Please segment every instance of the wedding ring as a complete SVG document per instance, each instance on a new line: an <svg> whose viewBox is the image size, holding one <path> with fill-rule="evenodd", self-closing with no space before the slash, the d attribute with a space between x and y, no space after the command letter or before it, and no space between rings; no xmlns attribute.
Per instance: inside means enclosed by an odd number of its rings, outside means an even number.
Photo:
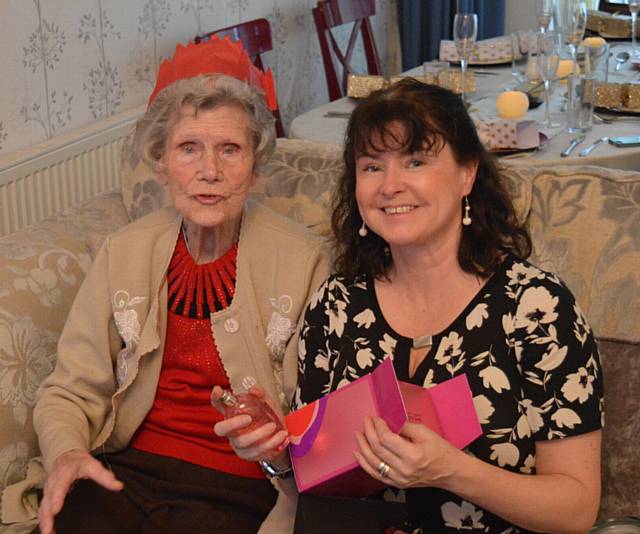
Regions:
<svg viewBox="0 0 640 534"><path fill-rule="evenodd" d="M378 466L377 470L380 476L384 478L388 473L390 469L389 465L382 461L381 461Z"/></svg>

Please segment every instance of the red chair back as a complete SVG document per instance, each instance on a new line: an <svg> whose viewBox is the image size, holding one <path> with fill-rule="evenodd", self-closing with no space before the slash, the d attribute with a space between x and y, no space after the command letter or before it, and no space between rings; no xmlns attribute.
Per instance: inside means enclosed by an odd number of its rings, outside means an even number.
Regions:
<svg viewBox="0 0 640 534"><path fill-rule="evenodd" d="M209 32L200 36L196 36L195 43L208 40L211 36L215 35L221 38L228 37L233 41L240 41L247 52L254 65L260 69L266 72L266 65L261 56L262 53L269 51L273 49L270 25L268 19L263 18L245 22L240 24ZM274 112L276 133L278 137L285 137L284 131L278 107Z"/></svg>
<svg viewBox="0 0 640 534"><path fill-rule="evenodd" d="M358 36L362 36L367 66L367 74L379 76L382 72L369 17L375 15L375 0L320 0L312 11L320 45L326 76L330 102L346 95L349 74L354 72L351 62ZM336 27L350 23L354 23L345 50L341 50L331 30Z"/></svg>

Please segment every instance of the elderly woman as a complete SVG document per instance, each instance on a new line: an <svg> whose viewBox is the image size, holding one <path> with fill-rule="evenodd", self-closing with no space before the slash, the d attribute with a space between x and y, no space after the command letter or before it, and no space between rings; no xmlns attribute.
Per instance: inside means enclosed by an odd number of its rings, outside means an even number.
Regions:
<svg viewBox="0 0 640 534"><path fill-rule="evenodd" d="M585 532L595 520L599 505L601 429L603 416L602 373L594 337L572 294L557 277L526 262L531 246L529 235L519 222L490 155L484 150L461 99L447 90L413 81L404 81L369 95L351 114L344 153L345 171L337 187L332 223L337 243L337 272L323 284L307 309L301 334L298 385L294 403L301 406L368 373L387 357L392 357L398 379L427 387L466 373L484 434L462 452L421 424L408 423L394 434L380 418L366 419L354 453L365 472L390 486L406 489L410 528L430 532Z"/></svg>
<svg viewBox="0 0 640 534"><path fill-rule="evenodd" d="M214 386L241 391L246 377L260 384L271 397L284 401L293 391L298 342L294 332L308 298L328 274L323 244L305 229L246 198L261 166L270 158L275 146L273 119L262 91L267 79L252 66L241 80L215 72L235 72L249 64L245 54L225 67L208 59L232 44L215 39L162 65L149 109L136 125L136 142L141 156L152 166L173 200L173 205L142 218L109 237L102 246L76 298L59 343L57 366L40 388L34 418L47 474L39 515L41 532L78 532L256 532L274 506L278 492L256 463L242 460L233 451L227 439L215 436L212 426L223 418L210 404L210 393ZM288 528L274 520L262 531L283 532ZM276 442L286 440L286 432L279 432ZM194 73L194 61L203 65Z"/></svg>

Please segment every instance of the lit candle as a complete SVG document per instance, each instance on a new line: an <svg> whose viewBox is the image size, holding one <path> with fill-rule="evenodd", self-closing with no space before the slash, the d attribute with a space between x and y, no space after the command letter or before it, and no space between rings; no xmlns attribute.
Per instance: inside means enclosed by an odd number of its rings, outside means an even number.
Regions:
<svg viewBox="0 0 640 534"><path fill-rule="evenodd" d="M582 42L582 45L588 47L593 47L598 48L606 44L606 40L601 37L593 36L595 37L589 37L585 38Z"/></svg>
<svg viewBox="0 0 640 534"><path fill-rule="evenodd" d="M561 79L561 83L566 83L566 77L569 76L574 68L574 62L570 59L561 59L558 64L556 72L557 77ZM574 73L579 73L579 66L575 65Z"/></svg>
<svg viewBox="0 0 640 534"><path fill-rule="evenodd" d="M500 117L506 119L513 119L521 117L527 112L529 105L529 101L527 96L524 92L518 91L504 91L497 97L496 104L497 110Z"/></svg>

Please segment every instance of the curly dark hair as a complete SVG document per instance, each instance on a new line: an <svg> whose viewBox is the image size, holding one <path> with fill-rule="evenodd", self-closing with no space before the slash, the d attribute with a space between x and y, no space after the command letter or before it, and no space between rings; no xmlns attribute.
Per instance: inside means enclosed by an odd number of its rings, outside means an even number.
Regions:
<svg viewBox="0 0 640 534"><path fill-rule="evenodd" d="M531 254L531 239L527 230L518 222L512 202L493 159L479 140L475 127L461 98L449 90L406 78L384 89L375 91L360 102L351 115L347 128L343 155L345 170L339 179L333 198L332 227L336 244L336 269L341 275L352 276L367 273L376 278L387 277L393 261L386 241L370 230L364 238L357 235L362 223L355 196L356 180L356 158L382 148L373 144L384 144L383 148L398 149L404 152L433 151L437 153L447 144L451 148L454 158L459 166L478 161L477 175L468 199L472 207L473 224L462 227L462 236L458 252L458 261L464 271L484 277L490 276L499 266L506 252L524 260ZM400 125L406 134L402 139L397 139L389 129L391 123Z"/></svg>

